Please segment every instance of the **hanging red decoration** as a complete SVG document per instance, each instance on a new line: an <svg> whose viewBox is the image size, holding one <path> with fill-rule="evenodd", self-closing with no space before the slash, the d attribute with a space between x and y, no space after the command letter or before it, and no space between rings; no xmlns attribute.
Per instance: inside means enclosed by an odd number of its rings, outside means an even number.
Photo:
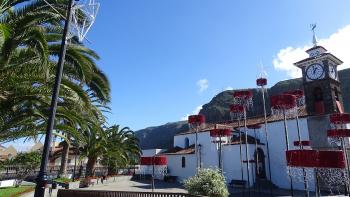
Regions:
<svg viewBox="0 0 350 197"><path fill-rule="evenodd" d="M233 94L233 97L236 98L252 98L253 94L251 90L243 90L239 91L235 91Z"/></svg>
<svg viewBox="0 0 350 197"><path fill-rule="evenodd" d="M271 96L271 107L274 109L291 109L296 107L297 105L296 100L296 96L289 94L283 94L279 95Z"/></svg>
<svg viewBox="0 0 350 197"><path fill-rule="evenodd" d="M290 151L286 151L286 153L287 165L293 167L316 167L318 166L317 159L318 152L315 150L288 150Z"/></svg>
<svg viewBox="0 0 350 197"><path fill-rule="evenodd" d="M341 169L345 168L345 161L343 151L335 150L326 151L322 150L288 150L290 151L286 151L286 153L287 165L293 167L301 167L322 168L341 168Z"/></svg>
<svg viewBox="0 0 350 197"><path fill-rule="evenodd" d="M259 124L255 124L251 125L248 125L247 128L252 129L260 129L261 127L261 125Z"/></svg>
<svg viewBox="0 0 350 197"><path fill-rule="evenodd" d="M167 157L163 156L156 156L158 157L154 157L154 164L157 165L167 165Z"/></svg>
<svg viewBox="0 0 350 197"><path fill-rule="evenodd" d="M304 96L304 91L299 89L294 90L288 91L287 91L282 94L290 94L296 96L296 98L300 98Z"/></svg>
<svg viewBox="0 0 350 197"><path fill-rule="evenodd" d="M141 157L140 161L140 165L152 165L152 159L154 158L150 157Z"/></svg>
<svg viewBox="0 0 350 197"><path fill-rule="evenodd" d="M192 115L188 117L188 123L191 124L201 124L205 123L205 116L200 114L198 115Z"/></svg>
<svg viewBox="0 0 350 197"><path fill-rule="evenodd" d="M140 161L140 165L167 165L167 158L164 156L157 156L155 157L141 157Z"/></svg>
<svg viewBox="0 0 350 197"><path fill-rule="evenodd" d="M346 113L337 113L335 114L331 114L330 117L330 122L333 124L346 124L350 123L350 114Z"/></svg>
<svg viewBox="0 0 350 197"><path fill-rule="evenodd" d="M230 105L230 112L237 113L244 112L244 107L242 105L236 104L232 104L234 105Z"/></svg>
<svg viewBox="0 0 350 197"><path fill-rule="evenodd" d="M257 86L266 86L267 84L267 79L265 78L259 78L256 80Z"/></svg>
<svg viewBox="0 0 350 197"><path fill-rule="evenodd" d="M327 131L327 136L330 137L350 137L350 129L331 129Z"/></svg>
<svg viewBox="0 0 350 197"><path fill-rule="evenodd" d="M238 104L232 104L234 105L230 105L230 114L232 118L237 118L239 119L243 117L244 115L244 107L242 105Z"/></svg>
<svg viewBox="0 0 350 197"><path fill-rule="evenodd" d="M306 140L302 141L295 141L293 142L294 146L301 146L299 145L304 146L311 146L311 145L310 141Z"/></svg>
<svg viewBox="0 0 350 197"><path fill-rule="evenodd" d="M318 167L321 168L345 168L345 160L344 156L343 151L339 150L329 150L331 151L320 150L318 154Z"/></svg>
<svg viewBox="0 0 350 197"><path fill-rule="evenodd" d="M231 134L231 130L229 129L214 129L210 131L210 136L213 137L219 137L230 136Z"/></svg>
<svg viewBox="0 0 350 197"><path fill-rule="evenodd" d="M234 103L237 104L241 105L246 109L250 109L253 105L253 99L252 101L253 96L253 92L250 90L241 90L239 91L235 91L233 94L234 99Z"/></svg>

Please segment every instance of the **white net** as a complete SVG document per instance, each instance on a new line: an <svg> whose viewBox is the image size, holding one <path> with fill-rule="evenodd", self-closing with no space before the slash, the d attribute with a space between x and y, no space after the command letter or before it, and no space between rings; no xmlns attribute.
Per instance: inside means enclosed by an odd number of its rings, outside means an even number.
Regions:
<svg viewBox="0 0 350 197"><path fill-rule="evenodd" d="M328 138L328 142L330 146L336 147L340 147L341 145L341 141L343 140L339 137L328 137L327 140Z"/></svg>
<svg viewBox="0 0 350 197"><path fill-rule="evenodd" d="M205 123L190 123L188 124L189 126L190 131L201 131L199 130L204 129L205 125Z"/></svg>
<svg viewBox="0 0 350 197"><path fill-rule="evenodd" d="M74 36L77 36L80 42L86 37L86 35L94 23L100 7L100 3L99 3L95 0L78 0L80 1L75 1L75 3L72 10L72 17L70 30L70 34Z"/></svg>
<svg viewBox="0 0 350 197"><path fill-rule="evenodd" d="M252 97L235 97L234 100L234 104L236 104L244 106L246 110L249 110L253 108L253 101Z"/></svg>
<svg viewBox="0 0 350 197"><path fill-rule="evenodd" d="M315 169L311 168L293 167L287 166L287 175L292 177L294 182L308 182L313 181L315 177L314 176L314 170Z"/></svg>
<svg viewBox="0 0 350 197"><path fill-rule="evenodd" d="M298 108L296 107L288 109L276 108L271 108L272 115L276 118L283 118L285 113L286 117L287 118L292 118L296 117L296 116L298 112Z"/></svg>
<svg viewBox="0 0 350 197"><path fill-rule="evenodd" d="M324 184L329 188L331 193L344 189L345 185L348 184L349 180L348 174L345 169L331 168L319 168L317 171L318 176L323 183Z"/></svg>
<svg viewBox="0 0 350 197"><path fill-rule="evenodd" d="M242 120L244 117L244 113L242 112L230 112L231 120Z"/></svg>

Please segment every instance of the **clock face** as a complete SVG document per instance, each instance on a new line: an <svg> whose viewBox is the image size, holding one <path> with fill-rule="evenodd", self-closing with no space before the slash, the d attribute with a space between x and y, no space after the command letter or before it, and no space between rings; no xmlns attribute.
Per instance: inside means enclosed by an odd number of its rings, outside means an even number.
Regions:
<svg viewBox="0 0 350 197"><path fill-rule="evenodd" d="M337 75L336 77L336 67L335 66L331 64L329 67L329 76L334 79L336 79Z"/></svg>
<svg viewBox="0 0 350 197"><path fill-rule="evenodd" d="M306 75L308 79L313 80L320 79L324 77L324 70L322 65L320 64L313 64L309 66L306 70Z"/></svg>

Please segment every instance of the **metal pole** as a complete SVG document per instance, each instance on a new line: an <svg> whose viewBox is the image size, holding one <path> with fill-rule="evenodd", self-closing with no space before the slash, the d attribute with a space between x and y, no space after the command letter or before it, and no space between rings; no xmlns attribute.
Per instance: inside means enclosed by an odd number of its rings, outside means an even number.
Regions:
<svg viewBox="0 0 350 197"><path fill-rule="evenodd" d="M258 188L258 193L259 197L261 195L260 192L260 185L257 181L258 176L257 176L259 173L258 159L259 160L258 154L258 150L257 137L256 130L254 127L255 146L255 150L256 158L255 157L256 163L256 171L255 182Z"/></svg>
<svg viewBox="0 0 350 197"><path fill-rule="evenodd" d="M303 147L301 143L301 137L300 130L298 110L297 109L296 118L297 130L299 145L300 150L304 149L303 148ZM304 184L305 196L308 197L309 197L308 184L306 177L307 174L306 173L305 168L302 168L303 178Z"/></svg>
<svg viewBox="0 0 350 197"><path fill-rule="evenodd" d="M286 116L285 109L283 109L284 125L285 134L286 148L287 152L289 149L289 141L288 134L287 121ZM294 195L293 182L292 177L290 173L290 169L288 167L288 175L290 179L290 183L291 195L293 197Z"/></svg>
<svg viewBox="0 0 350 197"><path fill-rule="evenodd" d="M222 174L223 174L223 170L222 159L222 154L221 143L222 137L221 139L221 135L220 133L219 140L219 166L221 173Z"/></svg>
<svg viewBox="0 0 350 197"><path fill-rule="evenodd" d="M321 196L319 182L318 172L318 168L315 168L315 174L316 182L315 180L316 192L316 197L320 197Z"/></svg>
<svg viewBox="0 0 350 197"><path fill-rule="evenodd" d="M268 133L267 124L267 116L265 100L265 93L264 86L261 86L262 94L263 103L264 115L264 129L266 141L267 155L268 164L269 174L269 178L272 184L272 175L270 162L270 158L269 143ZM273 188L271 183L270 186L270 196L273 196Z"/></svg>
<svg viewBox="0 0 350 197"><path fill-rule="evenodd" d="M346 165L346 169L348 176L349 177L350 177L350 173L349 164L348 156L345 144L344 138L341 138L341 142L342 150L344 153ZM349 183L347 183L346 186L346 191L347 189L346 193L347 191L346 195L348 195L349 191Z"/></svg>
<svg viewBox="0 0 350 197"><path fill-rule="evenodd" d="M153 193L155 188L154 175L155 171L154 162L154 158L155 158L153 155L152 160L152 191Z"/></svg>
<svg viewBox="0 0 350 197"><path fill-rule="evenodd" d="M246 158L247 162L246 166L247 174L248 190L248 196L250 196L250 176L249 174L250 172L249 167L250 169L249 160L249 156L248 152L249 152L248 148L248 144L247 129L246 111L245 107L244 106L244 127L245 137L246 153Z"/></svg>
<svg viewBox="0 0 350 197"><path fill-rule="evenodd" d="M239 139L239 147L240 155L241 171L241 179L243 183L244 180L244 169L243 165L242 152L242 139L240 127L240 116L238 119L238 123ZM244 193L243 191L243 195L244 197Z"/></svg>
<svg viewBox="0 0 350 197"><path fill-rule="evenodd" d="M52 98L50 108L50 112L47 126L45 139L42 156L41 162L40 169L38 176L36 179L37 184L36 185L34 197L44 197L45 191L45 186L47 182L47 176L46 169L48 161L49 153L50 146L52 138L52 132L54 125L58 98L59 92L62 76L66 50L67 35L69 30L69 25L72 15L72 9L74 0L69 0L68 6L67 15L65 22L62 38L60 53L56 71L55 81L53 89Z"/></svg>
<svg viewBox="0 0 350 197"><path fill-rule="evenodd" d="M196 126L195 133L195 147L196 161L196 169L198 173L199 167L199 163L198 148L198 126Z"/></svg>

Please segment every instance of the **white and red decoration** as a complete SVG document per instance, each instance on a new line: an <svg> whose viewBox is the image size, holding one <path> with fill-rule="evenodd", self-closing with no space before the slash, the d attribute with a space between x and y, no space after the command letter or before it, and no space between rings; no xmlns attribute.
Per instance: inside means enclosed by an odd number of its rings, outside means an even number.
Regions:
<svg viewBox="0 0 350 197"><path fill-rule="evenodd" d="M155 179L163 180L167 172L167 157L162 155L156 156L158 155L154 156L147 156L149 157L144 156L140 158L140 171L141 175L152 175L153 173L153 167L154 169L154 173Z"/></svg>

